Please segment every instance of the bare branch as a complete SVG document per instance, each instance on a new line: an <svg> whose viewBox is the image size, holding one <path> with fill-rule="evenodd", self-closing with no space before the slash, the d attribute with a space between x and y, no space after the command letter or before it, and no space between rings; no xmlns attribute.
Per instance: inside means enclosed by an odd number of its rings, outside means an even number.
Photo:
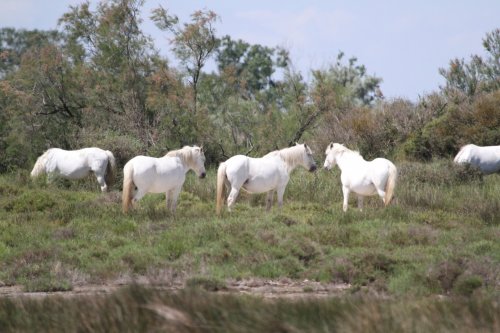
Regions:
<svg viewBox="0 0 500 333"><path fill-rule="evenodd" d="M249 139L248 137L248 141L250 145L250 149L243 155L248 156L248 154L254 150L254 148L253 144L250 137Z"/></svg>
<svg viewBox="0 0 500 333"><path fill-rule="evenodd" d="M220 148L222 152L222 156L227 159L228 158L230 157L227 155L226 154L223 147L221 143L218 143L218 145Z"/></svg>

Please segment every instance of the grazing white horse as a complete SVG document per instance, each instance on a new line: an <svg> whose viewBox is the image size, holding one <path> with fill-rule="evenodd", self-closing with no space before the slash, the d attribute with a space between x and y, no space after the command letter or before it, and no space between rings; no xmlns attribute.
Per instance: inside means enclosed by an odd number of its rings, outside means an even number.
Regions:
<svg viewBox="0 0 500 333"><path fill-rule="evenodd" d="M324 166L328 171L337 164L341 171L341 177L343 196L343 212L347 211L349 195L351 191L358 195L358 208L362 210L364 196L369 196L377 194L381 197L386 207L391 201L396 183L397 174L397 170L394 164L389 160L382 158L377 158L372 161L365 161L359 152L350 150L341 144L335 143L330 143L325 151L326 157Z"/></svg>
<svg viewBox="0 0 500 333"><path fill-rule="evenodd" d="M204 165L205 159L203 148L195 146L186 146L181 149L168 152L164 157L158 158L143 156L136 156L126 163L124 167L123 192L122 196L123 212L127 213L131 204L137 202L147 193L165 193L167 209L175 213L178 197L185 179L185 175L189 170L193 170L200 178L204 178L206 174Z"/></svg>
<svg viewBox="0 0 500 333"><path fill-rule="evenodd" d="M101 191L105 192L114 180L116 166L115 159L112 152L98 148L92 147L69 151L57 148L53 148L49 149L38 158L31 173L31 177L36 177L44 173L59 176L70 180L85 178L90 172L94 173L101 188Z"/></svg>
<svg viewBox="0 0 500 333"><path fill-rule="evenodd" d="M273 199L274 191L277 191L277 198L280 209L283 204L283 195L292 171L299 165L312 172L317 169L313 158L311 150L306 144L296 144L296 146L271 152L260 158L253 158L242 155L236 155L221 163L218 169L217 180L217 201L216 214L220 215L223 202L223 197L224 185L231 189L227 201L229 212L233 206L241 188L250 193L261 193L268 192L266 209L270 210Z"/></svg>
<svg viewBox="0 0 500 333"><path fill-rule="evenodd" d="M468 163L475 167L479 168L480 171L486 174L491 174L500 171L500 146L485 146L483 147L472 144L467 145L463 146L455 157L454 162L458 164Z"/></svg>

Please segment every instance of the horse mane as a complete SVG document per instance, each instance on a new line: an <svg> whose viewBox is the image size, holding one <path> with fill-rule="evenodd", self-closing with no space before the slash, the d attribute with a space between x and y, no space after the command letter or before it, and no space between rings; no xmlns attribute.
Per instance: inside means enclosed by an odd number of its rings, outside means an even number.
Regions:
<svg viewBox="0 0 500 333"><path fill-rule="evenodd" d="M184 146L183 148L171 151L166 154L165 157L177 157L181 160L183 164L187 165L191 165L194 161L194 153L193 155L194 149L192 148L197 148L197 146L192 146L194 147L188 146Z"/></svg>
<svg viewBox="0 0 500 333"><path fill-rule="evenodd" d="M50 148L37 158L37 160L31 172L31 177L35 177L39 175L44 172L45 172L45 167L48 160L52 151L52 148Z"/></svg>
<svg viewBox="0 0 500 333"><path fill-rule="evenodd" d="M303 152L300 148L303 146L301 145L297 145L291 147L280 149L282 150L276 150L269 153L263 156L264 157L275 156L279 156L286 164L291 165L296 165L303 162Z"/></svg>
<svg viewBox="0 0 500 333"><path fill-rule="evenodd" d="M335 153L340 154L349 153L357 155L361 157L359 151L349 149L342 144L337 143L333 143L333 147L331 147L332 143L328 148L328 150L330 150L334 152Z"/></svg>

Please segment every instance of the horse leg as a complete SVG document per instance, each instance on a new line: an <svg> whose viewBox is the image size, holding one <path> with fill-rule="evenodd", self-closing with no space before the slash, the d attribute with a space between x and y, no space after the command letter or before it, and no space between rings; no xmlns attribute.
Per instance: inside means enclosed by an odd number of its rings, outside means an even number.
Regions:
<svg viewBox="0 0 500 333"><path fill-rule="evenodd" d="M228 207L228 211L231 211L232 207L235 203L235 201L239 193L239 188L232 186L231 189L230 193L227 200Z"/></svg>
<svg viewBox="0 0 500 333"><path fill-rule="evenodd" d="M277 191L277 197L278 207L281 209L283 205L283 198L286 186L286 185L281 188L278 188Z"/></svg>
<svg viewBox="0 0 500 333"><path fill-rule="evenodd" d="M343 211L346 212L348 208L348 203L349 195L350 191L348 187L344 186L342 187L343 195Z"/></svg>
<svg viewBox="0 0 500 333"><path fill-rule="evenodd" d="M169 190L165 192L166 198L166 206L168 210L171 210L172 204L172 198L173 190Z"/></svg>
<svg viewBox="0 0 500 333"><path fill-rule="evenodd" d="M105 179L104 174L98 171L94 171L94 173L100 186L102 192L106 192L108 189L108 187L106 183L105 184Z"/></svg>
<svg viewBox="0 0 500 333"><path fill-rule="evenodd" d="M97 177L98 182L100 186L102 192L107 192L108 188L108 187L104 180L104 177L98 176L100 177Z"/></svg>
<svg viewBox="0 0 500 333"><path fill-rule="evenodd" d="M360 195L358 195L358 208L361 212L363 209L364 196Z"/></svg>
<svg viewBox="0 0 500 333"><path fill-rule="evenodd" d="M171 214L175 214L178 198L181 190L181 186L170 191L171 193L171 204L170 211L173 213Z"/></svg>
<svg viewBox="0 0 500 333"><path fill-rule="evenodd" d="M107 163L101 163L96 161L90 164L90 171L92 171L96 177L99 184L102 192L106 192L108 189L108 187L105 180L105 176Z"/></svg>
<svg viewBox="0 0 500 333"><path fill-rule="evenodd" d="M266 204L266 211L270 211L271 208L273 203L274 191L272 190L267 193Z"/></svg>
<svg viewBox="0 0 500 333"><path fill-rule="evenodd" d="M377 194L379 195L382 200L384 204L385 205L389 204L385 202L385 193L384 189L380 188L377 187L376 190L377 190Z"/></svg>
<svg viewBox="0 0 500 333"><path fill-rule="evenodd" d="M148 192L143 190L137 189L134 194L132 200L132 204L135 205L135 203L139 201L139 200Z"/></svg>

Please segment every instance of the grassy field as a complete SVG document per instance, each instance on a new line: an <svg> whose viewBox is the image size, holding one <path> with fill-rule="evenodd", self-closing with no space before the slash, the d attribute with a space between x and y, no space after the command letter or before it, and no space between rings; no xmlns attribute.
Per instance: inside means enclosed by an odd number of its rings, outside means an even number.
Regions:
<svg viewBox="0 0 500 333"><path fill-rule="evenodd" d="M56 312L60 322L72 326L88 317L99 317L104 308L109 319L96 319L96 331L129 331L161 329L176 313L183 318L175 331L234 331L239 319L241 331L305 331L323 332L339 329L343 331L433 331L432 326L445 331L498 331L500 327L499 301L500 297L500 175L482 176L467 168L454 166L445 160L427 164L399 163L399 177L394 204L385 209L376 196L366 200L364 212L358 212L353 196L348 213L342 212L339 172L318 171L315 175L297 170L288 186L283 211L264 212L264 196L240 195L234 212L215 217L215 170L209 170L207 178L200 180L191 174L186 181L175 216L167 213L163 195L147 195L127 217L121 211L119 183L111 193L99 194L94 178L73 183L58 180L48 185L44 179L30 180L27 170L0 175L0 285L22 285L25 291L65 291L82 285L146 279L154 285L150 287L130 287L107 296L94 297L35 299L30 298L0 299L0 326L13 330L40 327L50 331L61 330L57 323L41 325ZM323 283L345 283L351 286L345 294L330 299L284 300L270 302L257 297L208 293L192 286L213 290L224 290L229 282L255 278L268 280L317 281ZM189 287L178 292L154 291L153 287L170 285L174 283ZM33 320L22 320L29 314Z"/></svg>

